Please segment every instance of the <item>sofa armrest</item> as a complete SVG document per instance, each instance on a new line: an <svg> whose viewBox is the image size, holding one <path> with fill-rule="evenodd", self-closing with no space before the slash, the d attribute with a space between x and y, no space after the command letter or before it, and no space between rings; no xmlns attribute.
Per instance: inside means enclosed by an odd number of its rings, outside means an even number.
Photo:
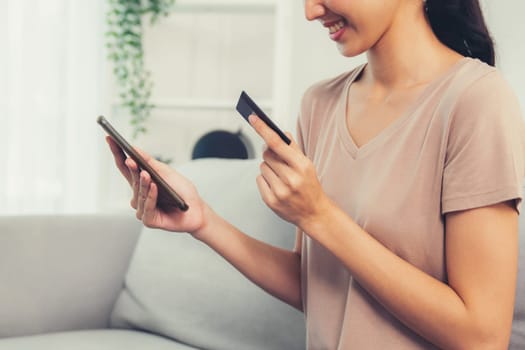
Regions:
<svg viewBox="0 0 525 350"><path fill-rule="evenodd" d="M104 328L108 327L110 314L117 296L122 288L126 270L140 232L141 224L131 215L64 215L62 216L22 216L0 217L0 337L7 337L77 329Z"/></svg>

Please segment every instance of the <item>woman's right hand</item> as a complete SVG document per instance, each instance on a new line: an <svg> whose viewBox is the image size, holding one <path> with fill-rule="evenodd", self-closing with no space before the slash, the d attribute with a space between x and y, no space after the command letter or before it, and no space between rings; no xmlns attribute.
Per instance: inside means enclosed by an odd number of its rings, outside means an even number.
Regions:
<svg viewBox="0 0 525 350"><path fill-rule="evenodd" d="M157 206L158 187L151 179L150 175L145 170L139 171L136 162L126 156L119 146L108 136L106 139L113 154L117 168L126 179L133 190L133 194L130 204L136 211L136 217L143 222L146 227L159 228L171 231L195 233L200 230L205 226L206 220L207 207L200 197L193 184L167 165L142 152L139 151L141 155L148 163L175 191L181 195L189 206L188 211L182 211L175 207L171 209L159 208Z"/></svg>

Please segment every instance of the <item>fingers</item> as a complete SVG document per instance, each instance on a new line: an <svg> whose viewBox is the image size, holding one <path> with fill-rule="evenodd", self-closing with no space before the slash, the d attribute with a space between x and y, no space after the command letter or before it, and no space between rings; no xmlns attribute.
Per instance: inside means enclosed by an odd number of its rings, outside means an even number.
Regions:
<svg viewBox="0 0 525 350"><path fill-rule="evenodd" d="M291 139L291 144L287 145L274 130L273 130L263 121L254 114L249 116L249 122L257 133L262 137L269 149L273 151L289 165L293 166L297 157L297 150L302 154L300 148L294 140L290 132L285 134Z"/></svg>
<svg viewBox="0 0 525 350"><path fill-rule="evenodd" d="M137 209L139 192L140 178L139 170L137 164L131 159L129 158L124 161L129 173L129 182L132 189L132 198L130 204L132 208Z"/></svg>
<svg viewBox="0 0 525 350"><path fill-rule="evenodd" d="M113 155L115 163L117 167L121 173L126 179L131 185L131 175L128 168L125 163L126 159L127 158L125 154L122 150L109 135L106 138L106 142L107 142Z"/></svg>
<svg viewBox="0 0 525 350"><path fill-rule="evenodd" d="M136 209L136 218L142 221L147 227L157 227L156 220L158 213L157 204L158 192L158 188L154 182L152 182L151 176L145 171L140 171L140 173L133 171L134 185L133 198L131 203L133 208Z"/></svg>
<svg viewBox="0 0 525 350"><path fill-rule="evenodd" d="M268 184L262 175L258 175L256 179L256 183L259 191L264 202L271 208L276 201L276 199L270 188Z"/></svg>
<svg viewBox="0 0 525 350"><path fill-rule="evenodd" d="M252 113L248 118L249 122L257 133L261 136L267 145L271 148L278 148L282 146L287 146L286 144L275 131L270 128L266 123L255 114Z"/></svg>
<svg viewBox="0 0 525 350"><path fill-rule="evenodd" d="M298 143L294 140L294 138L292 134L288 132L285 132L286 136L291 140L291 142L289 146L298 151L302 154L303 154L303 152L301 148Z"/></svg>
<svg viewBox="0 0 525 350"><path fill-rule="evenodd" d="M139 186L140 182L139 175L139 170L137 165L131 158L127 158L126 154L122 150L110 136L106 136L106 140L114 157L115 163L118 169L128 182L132 189L133 194L131 199L130 204L132 208L137 209L139 202L138 198L139 196Z"/></svg>
<svg viewBox="0 0 525 350"><path fill-rule="evenodd" d="M274 195L272 196L278 199L285 198L290 192L289 186L285 185L282 180L266 162L263 162L260 167L261 175L265 181L269 190Z"/></svg>
<svg viewBox="0 0 525 350"><path fill-rule="evenodd" d="M127 156L112 138L108 136L106 140L114 157L116 166L131 186L133 194L130 203L131 207L136 210L136 217L146 225L151 227L154 222L156 215L158 215L156 208L158 193L158 188L151 180L151 176L145 171L141 171L139 167L135 161ZM162 168L164 164L156 161L153 157L139 149L135 149L145 161L149 164L156 170L167 170Z"/></svg>
<svg viewBox="0 0 525 350"><path fill-rule="evenodd" d="M141 220L143 219L146 206L146 202L148 198L150 190L151 184L151 179L149 174L145 171L141 171L139 175L138 187L138 191L135 200L135 194L134 197L136 204L136 217Z"/></svg>
<svg viewBox="0 0 525 350"><path fill-rule="evenodd" d="M157 211L156 208L158 189L155 183L151 183L144 203L143 208L142 220L145 225L152 227L153 223L156 222Z"/></svg>
<svg viewBox="0 0 525 350"><path fill-rule="evenodd" d="M268 148L266 148L263 152L262 156L265 163L280 177L285 178L290 173L289 169L289 165L282 160L275 152Z"/></svg>
<svg viewBox="0 0 525 350"><path fill-rule="evenodd" d="M120 171L124 176L126 178L132 189L133 195L130 204L134 209L138 210L137 217L142 216L142 206L147 195L148 187L147 189L148 184L151 180L149 175L145 172L141 173L138 165L132 158L128 158L119 146L108 136L106 139L115 158L115 162ZM151 162L152 157L142 151L137 150L146 161Z"/></svg>

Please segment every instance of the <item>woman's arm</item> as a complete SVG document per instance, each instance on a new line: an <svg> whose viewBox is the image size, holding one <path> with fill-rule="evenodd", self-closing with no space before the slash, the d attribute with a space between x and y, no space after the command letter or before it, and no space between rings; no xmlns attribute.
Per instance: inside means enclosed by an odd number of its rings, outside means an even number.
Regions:
<svg viewBox="0 0 525 350"><path fill-rule="evenodd" d="M491 206L449 214L446 220L446 258L448 285L428 275L394 254L357 225L342 211L334 207L304 228L308 235L319 242L332 252L345 264L362 286L403 323L441 348L450 349L507 349L510 334L516 278L517 254L517 212L508 202Z"/></svg>
<svg viewBox="0 0 525 350"><path fill-rule="evenodd" d="M505 349L510 335L517 265L517 213L510 203L502 203L487 207L448 214L446 218L446 263L449 284L444 283L425 273L393 253L360 227L325 195L318 181L313 164L305 157L294 142L289 146L280 141L278 137L256 117L252 116L250 120L256 131L264 138L268 148L265 152L258 185L264 200L278 215L294 223L310 237L324 246L340 259L362 286L394 315L417 333L439 346L448 349Z"/></svg>
<svg viewBox="0 0 525 350"><path fill-rule="evenodd" d="M130 204L136 211L136 215L146 226L180 232L190 232L193 236L208 245L222 256L248 278L276 297L297 308L302 310L300 274L300 244L296 244L295 251L289 251L269 245L244 234L220 217L203 202L193 185L174 170L166 165L141 152L144 159L172 186L180 193L189 205L189 210L185 212L174 209L169 211L157 209L157 186L152 182L148 173L144 171L140 172L135 162L131 159L127 158L120 148L108 137L107 141L114 156L116 165L129 184L133 191L133 195Z"/></svg>
<svg viewBox="0 0 525 350"><path fill-rule="evenodd" d="M213 249L230 263L245 276L260 287L275 297L302 311L301 282L301 265L300 238L296 239L296 246L294 251L285 250L255 239L243 233L209 209L209 221L205 227L194 233L194 237L200 240Z"/></svg>

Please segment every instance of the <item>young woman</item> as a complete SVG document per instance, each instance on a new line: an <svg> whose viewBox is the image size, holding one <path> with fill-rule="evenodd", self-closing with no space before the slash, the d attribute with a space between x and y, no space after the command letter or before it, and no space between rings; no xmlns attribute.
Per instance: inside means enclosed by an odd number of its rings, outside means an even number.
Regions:
<svg viewBox="0 0 525 350"><path fill-rule="evenodd" d="M266 142L260 176L255 180L264 201L277 215L297 225L297 241L294 251L281 250L251 238L220 218L199 196L192 184L168 167L148 157L149 161L190 204L188 212L165 212L156 208L157 186L108 139L118 167L133 189L131 205L145 225L173 231L188 232L214 249L257 285L306 313L308 349L506 349L511 327L517 265L517 222L524 165L522 122L517 100L494 66L494 51L477 0L305 0L305 13L308 20L319 20L345 57L367 52L367 63L335 78L318 83L304 93L296 140L289 146L254 115L250 123Z"/></svg>

